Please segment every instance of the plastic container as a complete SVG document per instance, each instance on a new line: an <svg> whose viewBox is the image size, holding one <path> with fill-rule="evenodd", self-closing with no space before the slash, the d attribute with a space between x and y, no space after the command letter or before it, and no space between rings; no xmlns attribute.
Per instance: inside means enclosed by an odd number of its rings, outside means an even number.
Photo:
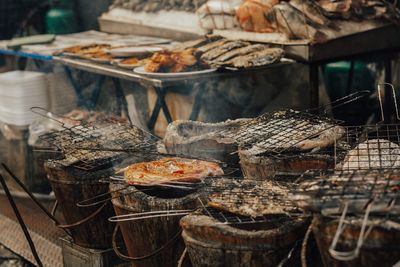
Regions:
<svg viewBox="0 0 400 267"><path fill-rule="evenodd" d="M37 115L31 112L30 108L36 106L48 109L49 103L46 77L44 73L25 71L13 71L1 74L0 75L0 120L6 123L21 126L30 125L37 117Z"/></svg>

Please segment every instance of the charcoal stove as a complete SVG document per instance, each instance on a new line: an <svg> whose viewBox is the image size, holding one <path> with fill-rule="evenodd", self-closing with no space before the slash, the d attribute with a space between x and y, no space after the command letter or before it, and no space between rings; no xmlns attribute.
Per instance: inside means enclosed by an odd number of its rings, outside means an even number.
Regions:
<svg viewBox="0 0 400 267"><path fill-rule="evenodd" d="M111 121L103 121L89 124L75 123L68 125L62 121L57 120L63 129L40 136L42 148L47 146L58 151L61 159L45 162L45 168L48 174L48 178L61 208L67 225L59 225L59 227L67 228L76 244L86 248L102 249L111 247L114 225L107 220L115 214L111 202L105 202L97 205L78 207L80 202L109 192L109 177L114 174L114 166L127 157L129 152L140 158L145 153L155 153L157 144L157 138L136 127Z"/></svg>
<svg viewBox="0 0 400 267"><path fill-rule="evenodd" d="M399 176L400 171L395 169L345 170L337 171L318 177L314 180L302 182L291 198L299 207L321 214L314 217L313 229L324 263L328 266L340 266L344 260L347 266L375 266L380 265L391 266L390 264L398 261L399 247L393 238L398 236L400 232L398 216L400 210L398 205L400 182Z"/></svg>
<svg viewBox="0 0 400 267"><path fill-rule="evenodd" d="M202 202L202 209L188 215L181 220L181 225L183 229L183 237L193 266L277 266L284 263L288 266L299 265L299 244L305 233L310 221L308 216L295 209L292 203L285 200L284 192L280 193L275 192L259 181L224 179L213 179L206 182L205 190L207 194L206 202ZM240 204L242 206L262 205L269 211L247 216L245 212L238 210L240 214L231 212L227 209L216 208L211 204L215 199L215 194L224 201L225 206Z"/></svg>
<svg viewBox="0 0 400 267"><path fill-rule="evenodd" d="M197 190L183 191L180 189L160 187L141 187L129 186L119 183L111 183L110 187L113 197L112 202L117 216L109 219L118 222L118 227L114 233L114 240L116 237L118 228L120 228L128 252L128 256L123 254L118 247L116 241L113 241L114 250L123 259L131 261L133 266L177 266L180 257L184 250L184 243L180 236L181 232L179 225L179 221L182 214L171 215L173 210L183 210L186 212L194 210L200 205L198 200L202 198L202 190ZM170 216L155 216L160 211L171 212ZM147 215L142 218L135 218L134 214L143 213L144 211Z"/></svg>
<svg viewBox="0 0 400 267"><path fill-rule="evenodd" d="M303 112L292 110L283 110L265 114L253 119L242 122L239 128L235 129L224 129L218 133L225 138L235 140L239 147L239 152L240 164L243 174L246 179L260 180L271 179L275 178L279 173L291 174L295 177L300 175L309 169L320 170L333 168L335 163L335 158L333 153L333 149L325 149L325 147L333 146L337 139L341 137L343 128L336 125L341 122L322 116L318 116ZM323 145L318 138L322 138L323 141L328 140ZM319 149L318 153L313 151Z"/></svg>
<svg viewBox="0 0 400 267"><path fill-rule="evenodd" d="M237 154L238 146L233 139L221 137L218 133L223 129L228 128L234 131L243 123L249 119L237 119L239 120L228 121L217 123L206 123L194 121L176 121L168 125L164 141L165 146L168 153L187 156L192 156L207 159L213 159L221 161L231 165L232 166L238 166L239 159Z"/></svg>

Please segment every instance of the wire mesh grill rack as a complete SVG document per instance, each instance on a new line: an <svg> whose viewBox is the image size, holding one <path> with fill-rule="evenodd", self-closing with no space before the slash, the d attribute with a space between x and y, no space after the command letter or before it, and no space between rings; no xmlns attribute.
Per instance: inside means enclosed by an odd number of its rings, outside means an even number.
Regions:
<svg viewBox="0 0 400 267"><path fill-rule="evenodd" d="M251 224L267 222L270 218L271 217L264 216L260 216L254 217L237 215L235 214L209 207L203 207L205 208L201 210L203 215L209 216L218 221L218 223L225 224L231 224L235 225L242 224Z"/></svg>
<svg viewBox="0 0 400 267"><path fill-rule="evenodd" d="M325 213L338 213L342 207L345 203L348 207L348 211L352 213L359 214L364 213L367 206L372 205L371 212L376 213L396 213L400 212L400 207L398 201L400 197L400 170L355 170L351 171L336 171L332 173L324 175L310 181L305 181L301 183L298 189L294 191L290 198L300 207L302 208Z"/></svg>
<svg viewBox="0 0 400 267"><path fill-rule="evenodd" d="M256 118L242 123L238 130L228 128L218 132L221 136L229 138L236 141L240 146L248 148L254 146L258 148L262 152L267 152L278 154L290 150L300 150L297 146L301 141L317 137L323 132L332 128L340 122L326 117L313 115L308 113L292 110L284 110L271 113L267 113Z"/></svg>
<svg viewBox="0 0 400 267"><path fill-rule="evenodd" d="M40 136L40 142L39 147L52 148L56 148L60 154L64 155L64 160L59 161L65 165L71 166L88 171L98 169L112 162L112 160L125 153L133 155L157 153L157 148L158 138L135 126L105 121L101 123L77 125L68 127L63 124L63 130L51 132Z"/></svg>
<svg viewBox="0 0 400 267"><path fill-rule="evenodd" d="M221 178L212 178L205 181L204 191L206 192L207 203L202 203L205 213L225 223L247 223L265 221L269 215L285 214L286 215L299 215L303 213L288 199L289 189L293 187L293 184L281 182L263 181L257 181Z"/></svg>
<svg viewBox="0 0 400 267"><path fill-rule="evenodd" d="M345 134L342 139L337 143L336 148L337 162L342 162L336 166L336 169L344 171L363 170L370 170L375 169L379 170L396 169L400 169L400 125L396 124L382 124L359 127L354 126L346 128Z"/></svg>

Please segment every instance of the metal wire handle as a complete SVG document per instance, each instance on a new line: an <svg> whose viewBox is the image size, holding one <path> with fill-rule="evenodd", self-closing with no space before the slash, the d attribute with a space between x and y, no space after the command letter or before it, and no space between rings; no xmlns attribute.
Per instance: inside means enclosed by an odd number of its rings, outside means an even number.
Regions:
<svg viewBox="0 0 400 267"><path fill-rule="evenodd" d="M65 123L62 121L58 119L62 118L66 118L66 117L54 113L44 108L35 106L30 108L31 112L32 112L44 118L54 121L58 123L63 127L65 126ZM79 122L81 121L69 118L67 119L74 121ZM55 117L48 115L49 113L56 116L57 117ZM44 114L42 113L45 112Z"/></svg>
<svg viewBox="0 0 400 267"><path fill-rule="evenodd" d="M153 257L159 254L176 242L179 238L182 232L182 228L170 239L162 246L151 253L147 255L138 257L133 257L127 256L123 254L120 251L117 245L116 238L118 231L120 227L118 223L114 230L112 238L112 243L113 249L116 254L116 255L122 259L130 261L136 261L145 260Z"/></svg>
<svg viewBox="0 0 400 267"><path fill-rule="evenodd" d="M366 209L362 223L360 232L355 249L350 251L339 251L336 249L339 239L343 232L346 227L346 223L345 220L349 205L347 201L344 205L344 208L341 216L339 222L334 238L328 250L331 256L337 260L342 261L349 261L353 260L359 256L360 250L364 243L367 237L373 228L375 226L371 225L366 230L370 212L373 204L372 200L366 207Z"/></svg>
<svg viewBox="0 0 400 267"><path fill-rule="evenodd" d="M111 222L121 222L132 221L148 219L152 218L171 217L180 216L184 216L189 214L195 211L196 210L164 210L160 211L154 211L137 213L121 215L114 216L107 219Z"/></svg>
<svg viewBox="0 0 400 267"><path fill-rule="evenodd" d="M85 218L77 222L69 224L62 224L56 223L55 225L60 228L63 229L67 229L76 227L81 225L87 222L92 219L96 216L105 208L108 203L109 202L106 202L95 211L91 214Z"/></svg>
<svg viewBox="0 0 400 267"><path fill-rule="evenodd" d="M103 199L102 198L102 197L110 195L113 193L116 193L124 190L128 188L128 186L126 186L126 187L112 191L111 191L97 195L97 196L81 201L76 204L79 207L91 207L96 206L102 203L104 203L111 200L115 198L119 198L119 197L135 193L137 192L131 192L124 194L119 195L114 197L109 197L105 199ZM101 199L102 200L96 201L97 199ZM95 202L92 203L91 201L95 201Z"/></svg>
<svg viewBox="0 0 400 267"><path fill-rule="evenodd" d="M362 90L364 91L359 91L348 95L331 102L330 104L321 106L313 109L307 109L304 111L308 112L311 112L323 110L325 111L330 110L328 109L333 110L344 105L346 105L353 102L368 96L372 93L371 92L367 90Z"/></svg>
<svg viewBox="0 0 400 267"><path fill-rule="evenodd" d="M394 106L395 104L396 116L399 121L400 119L400 118L398 106L396 95L396 91L393 85L389 83L381 83L383 84L378 84L378 96L381 112L381 117L382 121L380 122L384 122L385 121L384 110L384 104L382 98L382 87L387 86L391 87L392 92L393 96Z"/></svg>

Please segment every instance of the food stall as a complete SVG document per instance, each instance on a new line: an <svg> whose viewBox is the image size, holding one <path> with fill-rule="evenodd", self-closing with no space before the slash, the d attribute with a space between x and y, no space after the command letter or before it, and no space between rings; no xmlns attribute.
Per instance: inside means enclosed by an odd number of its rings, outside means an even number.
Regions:
<svg viewBox="0 0 400 267"><path fill-rule="evenodd" d="M0 203L5 211L0 213L4 234L0 234L0 242L36 266L377 266L393 266L400 262L398 205L399 137L397 91L391 84L391 62L400 48L399 27L400 13L394 4L384 1L221 1L162 1L116 0L99 19L101 32L92 31L56 36L42 36L32 40L16 39L0 43L0 53L30 60L29 70L0 74L0 93L7 99L0 110L0 119L9 133L28 132L29 137L19 137L20 143L28 147L29 153L7 153L7 160L1 159L0 181L4 190ZM373 58L386 61L385 84L379 84L373 92L361 90L329 103L320 103L320 65L337 59ZM330 111L368 99L378 107L376 119L361 125L349 126L347 122L332 117ZM289 91L297 91L300 105L276 103ZM38 193L28 178L35 177L50 186L50 194ZM22 171L12 161L33 161L38 171ZM5 84L26 92L30 90L30 96L12 94L6 90ZM45 76L55 72L59 75L45 85ZM275 101L274 110L266 105ZM15 116L7 120L6 113ZM20 127L9 129L14 123ZM48 98L42 98L47 89Z"/></svg>

